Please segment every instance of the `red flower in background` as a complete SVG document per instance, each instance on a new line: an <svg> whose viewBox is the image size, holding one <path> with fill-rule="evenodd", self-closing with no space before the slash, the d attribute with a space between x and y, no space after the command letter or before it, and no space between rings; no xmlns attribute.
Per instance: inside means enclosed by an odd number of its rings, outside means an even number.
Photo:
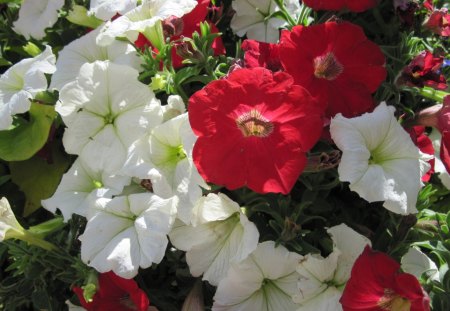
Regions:
<svg viewBox="0 0 450 311"><path fill-rule="evenodd" d="M282 32L279 51L282 65L286 71L294 77L295 83L303 86L320 102L328 106L327 111L327 116L332 117L338 113L342 113L346 117L353 117L369 111L373 109L374 103L371 95L379 86L386 76L386 69L384 68L385 58L379 47L367 39L363 31L359 26L346 22L340 23L329 22L308 27L296 26L290 31Z"/></svg>
<svg viewBox="0 0 450 311"><path fill-rule="evenodd" d="M282 69L282 67L279 56L279 45L251 40L244 40L241 46L242 50L245 51L244 60L246 68L261 67L267 68L272 71L278 71Z"/></svg>
<svg viewBox="0 0 450 311"><path fill-rule="evenodd" d="M434 89L443 90L447 88L446 80L444 76L440 72L443 62L443 57L435 57L431 52L427 51L423 51L412 60L408 66L404 68L397 82L399 84L404 84L409 86L418 87L423 88L421 87L428 86L434 88Z"/></svg>
<svg viewBox="0 0 450 311"><path fill-rule="evenodd" d="M413 126L412 128L406 129L415 145L418 147L421 152L434 156L434 148L431 140L425 133L425 126ZM434 157L427 162L430 164L430 169L427 173L422 176L422 181L427 182L430 180L431 176L434 172L434 164L435 162Z"/></svg>
<svg viewBox="0 0 450 311"><path fill-rule="evenodd" d="M279 192L286 194L290 192L306 164L306 152L315 145L321 135L323 110L301 86L295 85L291 76L283 72L274 73L264 68L235 69L226 79L213 81L189 99L189 118L193 131L198 137L193 150L193 158L198 171L206 181L225 186L231 190L246 186L257 193Z"/></svg>
<svg viewBox="0 0 450 311"><path fill-rule="evenodd" d="M192 11L180 18L169 18L163 21L163 28L165 37L170 39L172 42L180 39L183 37L191 38L193 33L197 31L200 33L200 23L205 21L208 14L208 8L210 4L210 0L197 0L198 4ZM220 55L225 53L225 49L221 37L217 37L214 41L212 45L215 55ZM176 53L176 48L172 48L171 54L172 60L172 64L174 68L179 68L183 66L182 62L183 58ZM135 43L136 47L143 49L151 47L151 43L141 33ZM217 33L219 32L216 26L212 23L208 22L211 28L211 33Z"/></svg>
<svg viewBox="0 0 450 311"><path fill-rule="evenodd" d="M139 311L147 311L149 307L149 301L147 296L144 291L139 288L134 280L121 278L112 272L101 273L98 278L99 286L98 290L95 294L92 302L87 302L83 296L83 290L78 287L74 287L73 290L79 299L83 307L89 311L128 311L132 310Z"/></svg>
<svg viewBox="0 0 450 311"><path fill-rule="evenodd" d="M397 262L384 253L374 251L367 245L365 250L355 262L351 272L351 276L345 287L344 291L340 300L344 311L430 311L430 302L427 294L420 285L416 277L410 274L399 272L400 266Z"/></svg>
<svg viewBox="0 0 450 311"><path fill-rule="evenodd" d="M348 9L350 11L357 12L361 12L371 8L377 5L379 1L377 0L303 0L304 4L316 11L319 10L332 10L336 11L344 9Z"/></svg>
<svg viewBox="0 0 450 311"><path fill-rule="evenodd" d="M443 104L434 105L419 112L415 119L416 124L424 126L433 127L439 130L441 134L441 141L440 158L446 169L450 174L450 95L444 98Z"/></svg>
<svg viewBox="0 0 450 311"><path fill-rule="evenodd" d="M424 27L428 28L432 32L445 37L450 36L450 15L447 8L443 8L439 10L437 10L434 8L432 0L426 0L423 4L425 8L431 12L431 14L425 22Z"/></svg>

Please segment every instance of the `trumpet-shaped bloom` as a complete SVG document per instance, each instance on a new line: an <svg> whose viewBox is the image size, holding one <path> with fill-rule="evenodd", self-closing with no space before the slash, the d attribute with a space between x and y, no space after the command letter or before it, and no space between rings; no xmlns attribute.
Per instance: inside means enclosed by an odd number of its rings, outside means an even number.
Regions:
<svg viewBox="0 0 450 311"><path fill-rule="evenodd" d="M12 116L19 113L27 112L30 108L31 104L30 100L38 93L47 89L47 80L44 74L51 74L56 70L55 63L56 59L52 51L50 46L46 46L46 49L40 54L33 58L24 59L11 67L0 77L0 130L8 129L12 124Z"/></svg>
<svg viewBox="0 0 450 311"><path fill-rule="evenodd" d="M95 171L104 171L109 174L115 174L125 163L128 148L136 141L145 135L148 130L162 122L162 112L160 102L156 99L154 94L148 87L137 80L138 72L130 67L107 62L97 61L91 64L84 64L80 70L80 74L77 80L68 84L60 91L60 101L56 107L67 127L63 137L64 147L68 153L80 155Z"/></svg>
<svg viewBox="0 0 450 311"><path fill-rule="evenodd" d="M61 211L65 221L69 220L73 213L86 217L90 202L92 202L99 198L110 198L114 195L120 194L125 186L130 184L130 177L116 175L112 176L104 172L92 170L87 163L78 158L73 164L69 171L63 175L62 179L58 187L52 197L42 201L42 206L53 213L58 209Z"/></svg>
<svg viewBox="0 0 450 311"><path fill-rule="evenodd" d="M159 191L163 192L165 197L168 195L175 195L179 197L178 218L186 223L190 223L191 211L195 202L202 196L202 188L209 188L199 174L192 160L192 151L196 138L189 124L187 112L161 124L152 129L149 135L145 136L130 147L129 156L124 167L124 172L129 175L145 179L152 178L155 169L160 176L154 182Z"/></svg>
<svg viewBox="0 0 450 311"><path fill-rule="evenodd" d="M311 311L315 310L328 311L335 311L342 310L339 300L342 294L343 287L350 277L352 267L355 261L363 251L366 245L370 245L370 240L356 232L344 224L330 228L328 232L331 236L334 243L334 247L333 251L328 257L324 258L319 255L307 255L300 260L297 271L300 275L298 283L299 292L293 298L294 301L301 304L297 311Z"/></svg>
<svg viewBox="0 0 450 311"><path fill-rule="evenodd" d="M100 19L106 21L110 19L117 14L123 15L135 8L138 0L123 0L119 1L115 0L90 0L90 8L88 13L93 15Z"/></svg>
<svg viewBox="0 0 450 311"><path fill-rule="evenodd" d="M294 85L291 76L282 72L273 73L265 68L236 69L225 79L213 81L190 98L189 109L189 118L193 129L198 138L193 151L194 161L202 177L207 181L233 189L245 186L259 193L276 192L289 193L306 164L306 152L315 145L321 134L323 109L312 99L307 91L300 86Z"/></svg>
<svg viewBox="0 0 450 311"><path fill-rule="evenodd" d="M331 121L330 128L332 139L343 153L338 170L340 180L349 182L351 190L355 191L363 198L370 202L379 201L384 201L384 207L395 213L408 214L417 212L416 205L418 193L422 186L421 177L429 168L425 161L426 157L414 144L410 137L397 121L394 115L394 107L389 107L382 103L371 113L367 113L359 117L348 119L339 114Z"/></svg>
<svg viewBox="0 0 450 311"><path fill-rule="evenodd" d="M373 109L374 104L371 94L377 90L386 75L385 58L380 48L366 37L361 27L348 22L326 22L326 23L306 27L302 26L296 26L290 31L282 31L279 51L282 65L286 71L293 76L295 83L303 86L322 103L327 106L327 116L331 117L341 112L346 117L356 116Z"/></svg>
<svg viewBox="0 0 450 311"><path fill-rule="evenodd" d="M31 37L35 39L39 40L45 37L45 29L54 25L58 18L58 10L61 9L64 4L64 0L41 0L37 1L33 0L23 0L19 12L19 19L13 23L13 30L18 33L24 36L27 40Z"/></svg>
<svg viewBox="0 0 450 311"><path fill-rule="evenodd" d="M110 61L117 64L127 65L137 70L140 70L141 61L137 54L135 49L131 44L121 41L114 41L111 45L104 47L97 45L96 38L99 32L98 28L73 41L62 49L59 53L56 65L56 70L52 76L50 85L50 89L54 88L60 91L64 85L70 82L75 81L79 73L81 67L86 63L92 63L96 61Z"/></svg>
<svg viewBox="0 0 450 311"><path fill-rule="evenodd" d="M208 196L199 200L194 210L194 226L187 226L183 224L175 225L169 236L172 243L175 247L181 250L187 251L186 258L190 271L193 276L199 276L203 274L203 279L216 286L226 275L231 263L243 261L252 252L256 249L259 237L259 233L256 227L240 210L239 205L224 195L209 194Z"/></svg>
<svg viewBox="0 0 450 311"><path fill-rule="evenodd" d="M411 274L415 276L419 279L425 273L432 280L439 282L439 271L435 263L426 255L418 249L414 247L410 247L407 253L402 257L401 262L401 267L404 272Z"/></svg>
<svg viewBox="0 0 450 311"><path fill-rule="evenodd" d="M338 10L347 9L353 12L361 12L370 9L378 4L379 0L304 0L305 4L315 10Z"/></svg>
<svg viewBox="0 0 450 311"><path fill-rule="evenodd" d="M279 29L287 23L282 19L273 17L268 19L268 17L275 12L280 10L274 0L236 0L232 2L232 6L235 11L235 14L231 21L231 28L237 35L241 37L245 35L250 39L265 42L269 42L274 43L278 41L279 37ZM300 9L299 1L292 0L284 1L286 8L291 15L294 16L299 13Z"/></svg>
<svg viewBox="0 0 450 311"><path fill-rule="evenodd" d="M430 299L419 283L416 277L410 274L399 272L400 266L397 262L384 253L374 251L368 246L356 261L351 272L351 277L346 286L340 301L344 311L375 311L398 310L426 311L430 310Z"/></svg>
<svg viewBox="0 0 450 311"><path fill-rule="evenodd" d="M152 263L158 263L163 259L168 242L167 235L171 229L175 219L176 211L176 198L164 199L150 193L142 193L125 196L119 196L112 199L98 199L89 211L87 225L83 235L79 237L81 243L81 257L83 261L101 273L111 271L124 278L130 279L137 275L139 267L144 268L150 267Z"/></svg>
<svg viewBox="0 0 450 311"><path fill-rule="evenodd" d="M298 306L293 302L291 297L297 292L297 283L299 276L295 271L301 256L288 250L282 246L275 247L274 241L267 241L258 245L257 249L244 260L238 263L233 263L228 271L227 275L219 284L214 298L213 311L264 310L270 311L291 310L296 310Z"/></svg>
<svg viewBox="0 0 450 311"><path fill-rule="evenodd" d="M7 199L4 197L0 199L0 243L6 239L13 238L23 235L25 230L18 222L13 212Z"/></svg>
<svg viewBox="0 0 450 311"><path fill-rule="evenodd" d="M151 32L157 31L153 27L159 22L171 16L180 17L189 12L197 5L197 1L193 0L144 0L142 4L124 15L119 17L113 21L108 23L102 27L101 31L97 38L97 42L101 45L108 45L112 43L116 37L126 37L130 42L134 42L138 39L139 33L147 33L147 35Z"/></svg>

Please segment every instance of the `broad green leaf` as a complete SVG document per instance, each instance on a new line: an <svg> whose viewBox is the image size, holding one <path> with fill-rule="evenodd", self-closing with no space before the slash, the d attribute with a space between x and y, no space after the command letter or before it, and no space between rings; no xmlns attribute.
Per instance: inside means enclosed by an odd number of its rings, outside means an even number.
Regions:
<svg viewBox="0 0 450 311"><path fill-rule="evenodd" d="M36 210L41 206L41 200L46 199L53 195L60 181L62 176L68 168L71 162L69 156L66 155L55 146L52 153L53 163L49 164L47 161L37 155L25 161L15 162L10 162L11 177L12 181L19 186L20 190L24 192L26 199L24 210L24 216L27 216Z"/></svg>
<svg viewBox="0 0 450 311"><path fill-rule="evenodd" d="M43 147L47 140L52 123L57 114L52 106L43 105L35 103L32 103L29 113L30 115L30 121L23 120L15 127L9 130L0 131L0 159L8 161L22 161L30 158Z"/></svg>

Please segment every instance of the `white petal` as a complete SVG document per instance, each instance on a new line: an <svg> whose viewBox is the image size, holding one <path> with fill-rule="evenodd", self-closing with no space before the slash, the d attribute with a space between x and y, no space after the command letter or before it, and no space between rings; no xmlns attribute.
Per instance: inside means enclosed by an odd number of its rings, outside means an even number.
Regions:
<svg viewBox="0 0 450 311"><path fill-rule="evenodd" d="M435 263L427 256L422 252L416 248L411 247L406 254L402 257L401 262L401 267L404 272L412 274L419 279L425 271L429 275L431 280L439 281L439 272L437 267Z"/></svg>
<svg viewBox="0 0 450 311"><path fill-rule="evenodd" d="M90 0L90 7L89 14L95 15L98 18L106 21L110 19L117 14L123 15L136 7L137 0L123 0L119 1L111 0Z"/></svg>
<svg viewBox="0 0 450 311"><path fill-rule="evenodd" d="M22 4L19 11L19 19L13 23L13 30L18 33L23 35L27 40L31 37L38 40L42 39L45 35L45 29L52 26L57 21L58 15L58 10L61 9L64 4L64 0L41 0L37 1L33 0L23 0Z"/></svg>
<svg viewBox="0 0 450 311"><path fill-rule="evenodd" d="M339 258L337 264L337 268L333 280L335 284L343 284L347 282L350 277L351 271L355 261L363 251L366 245L372 245L369 239L353 230L345 224L341 224L328 229L327 231L331 236L335 244L335 246L340 252Z"/></svg>

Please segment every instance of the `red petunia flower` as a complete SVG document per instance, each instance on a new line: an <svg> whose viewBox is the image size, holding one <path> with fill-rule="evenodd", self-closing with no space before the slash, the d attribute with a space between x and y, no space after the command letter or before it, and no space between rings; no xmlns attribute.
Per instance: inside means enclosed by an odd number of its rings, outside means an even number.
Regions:
<svg viewBox="0 0 450 311"><path fill-rule="evenodd" d="M365 250L355 262L351 272L351 276L345 287L344 291L340 300L344 311L430 311L430 301L427 294L420 285L416 277L410 274L399 272L400 266L397 262L384 253L374 251L367 245Z"/></svg>
<svg viewBox="0 0 450 311"><path fill-rule="evenodd" d="M423 126L433 127L439 130L441 134L440 155L441 160L447 170L450 174L450 94L444 98L443 104L440 104L429 107L419 112L414 120L416 124Z"/></svg>
<svg viewBox="0 0 450 311"><path fill-rule="evenodd" d="M323 124L322 119L323 110L303 87L295 85L291 76L283 72L274 73L264 68L236 69L225 79L213 81L189 99L189 118L193 131L198 137L193 152L193 158L199 172L206 181L225 186L231 190L246 186L258 193L279 192L285 194L289 193L307 163L305 153L316 144L321 134Z"/></svg>
<svg viewBox="0 0 450 311"><path fill-rule="evenodd" d="M261 67L267 68L272 71L278 71L282 69L282 67L279 56L279 45L270 43L261 42L254 40L244 40L241 46L242 50L245 51L244 60L246 68Z"/></svg>
<svg viewBox="0 0 450 311"><path fill-rule="evenodd" d="M363 31L359 26L346 22L340 23L328 22L326 23L307 27L297 26L290 31L282 32L279 51L282 65L286 71L293 76L296 83L302 85L314 96L318 98L319 102L327 104L327 116L332 117L338 113L342 113L346 117L353 117L372 110L375 106L371 95L379 86L386 76L386 69L384 68L385 58L379 47L367 39Z"/></svg>
<svg viewBox="0 0 450 311"><path fill-rule="evenodd" d="M319 10L331 10L336 11L344 9L348 9L349 11L356 12L361 12L371 8L377 5L379 1L377 0L303 0L304 4L316 11Z"/></svg>
<svg viewBox="0 0 450 311"><path fill-rule="evenodd" d="M132 310L139 311L147 311L149 307L149 301L147 296L144 291L139 288L134 280L121 278L112 272L108 272L100 274L98 279L99 283L99 289L95 294L92 302L87 302L83 296L83 290L79 287L74 287L73 290L78 297L83 307L89 311L128 311Z"/></svg>
<svg viewBox="0 0 450 311"><path fill-rule="evenodd" d="M413 126L413 127L406 129L415 145L418 147L421 152L434 156L434 148L431 140L425 133L425 126ZM428 161L426 161L430 164L430 168L427 173L422 176L422 181L427 182L430 180L431 176L434 172L434 164L435 162L434 157Z"/></svg>
<svg viewBox="0 0 450 311"><path fill-rule="evenodd" d="M448 37L450 36L450 14L449 14L447 9L445 8L441 8L443 9L433 11L427 20L424 25L424 27L428 28L431 32L435 33L441 36Z"/></svg>
<svg viewBox="0 0 450 311"><path fill-rule="evenodd" d="M404 68L397 82L399 84L404 84L410 86L422 88L422 87L427 86L440 90L443 90L447 88L446 80L444 76L440 71L443 63L443 57L435 57L430 51L423 51L412 60L409 65Z"/></svg>

